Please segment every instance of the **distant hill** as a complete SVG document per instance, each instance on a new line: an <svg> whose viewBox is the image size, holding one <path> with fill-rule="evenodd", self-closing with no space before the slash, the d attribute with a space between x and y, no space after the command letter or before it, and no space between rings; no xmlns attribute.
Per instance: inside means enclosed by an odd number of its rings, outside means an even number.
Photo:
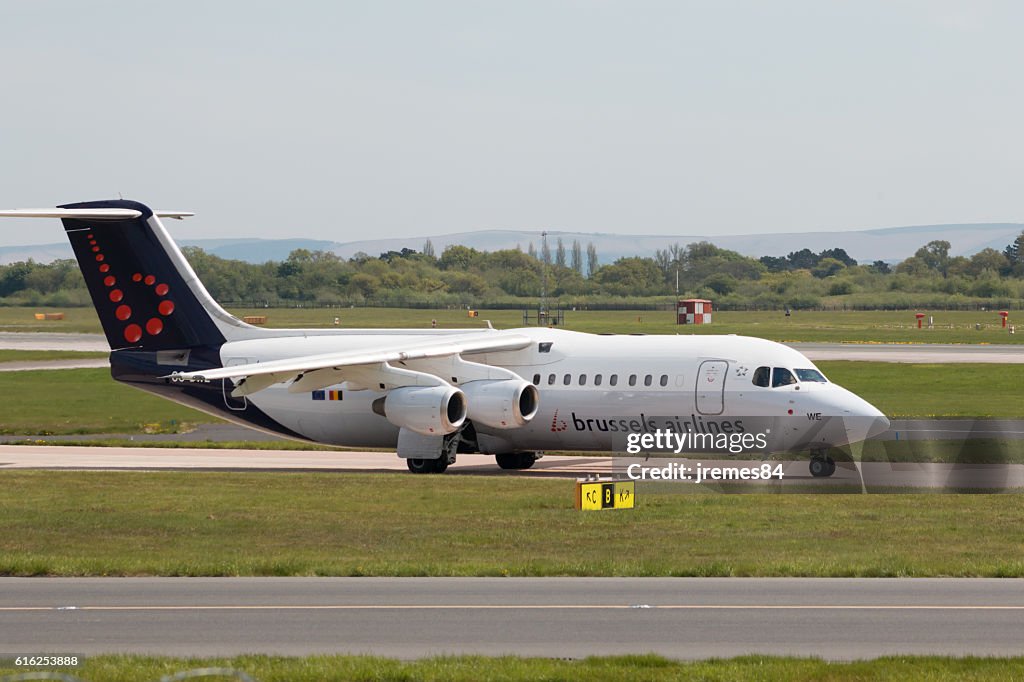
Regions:
<svg viewBox="0 0 1024 682"><path fill-rule="evenodd" d="M767 255L781 256L805 248L817 252L831 248L844 248L851 257L861 262L882 260L893 263L909 257L921 246L932 240L945 240L951 243L951 255L971 255L987 247L1002 250L1024 230L1024 223L987 223L914 226L840 232L785 233L713 236L687 235L630 235L572 232L548 230L549 245L553 251L560 236L568 247L575 238L583 244L593 243L603 264L624 256L652 256L657 249L663 249L675 243L686 244L698 241L707 241L752 257ZM520 247L525 251L532 240L539 252L541 240L540 231L483 230L436 236L367 240L342 243L307 239L206 239L182 242L186 246L197 246L220 257L255 262L285 259L293 249L330 250L345 258L362 251L374 257L388 250L400 250L404 247L420 250L428 237L439 255L448 245L459 244L487 251ZM31 258L41 263L73 256L67 243L0 247L0 265Z"/></svg>
<svg viewBox="0 0 1024 682"><path fill-rule="evenodd" d="M1024 223L992 223L902 227L844 232L777 233L767 234L711 236L687 235L628 235L548 231L549 246L554 250L556 241L560 236L567 247L576 239L585 247L589 241L595 245L603 264L624 256L648 256L675 243L686 244L699 241L707 241L752 257L767 255L781 256L805 248L817 252L831 248L844 248L849 255L860 262L879 260L897 262L908 257L929 241L940 239L951 242L951 255L971 255L987 247L1003 250L1024 228ZM438 255L450 244L460 244L487 251L520 247L525 251L531 240L539 251L541 239L540 232L501 230L488 230L429 237ZM404 246L421 250L425 238L357 241L334 245L334 252L346 258L360 251L373 255L389 250L399 250Z"/></svg>

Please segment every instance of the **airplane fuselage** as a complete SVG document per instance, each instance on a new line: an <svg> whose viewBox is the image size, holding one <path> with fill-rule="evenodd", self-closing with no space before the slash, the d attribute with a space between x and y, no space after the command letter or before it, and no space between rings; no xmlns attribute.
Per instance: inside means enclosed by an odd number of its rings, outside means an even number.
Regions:
<svg viewBox="0 0 1024 682"><path fill-rule="evenodd" d="M622 451L626 434L664 429L702 433L765 433L769 451L823 449L862 440L887 427L884 417L868 403L835 384L823 380L802 381L776 386L755 384L756 373L780 369L791 373L818 374L815 365L800 353L784 345L760 339L731 335L598 335L545 328L510 329L535 341L521 350L484 353L472 357L473 361L507 369L538 388L540 399L536 417L518 428L498 429L474 423L479 450L492 454L543 450ZM292 393L281 383L246 397L233 397L231 380L218 380L204 387L157 384L155 388L165 396L180 400L182 391L203 395L202 402L184 401L234 421L317 442L356 447L396 447L400 429L371 407L383 392L350 389L343 383L312 392ZM411 345L467 330L443 332L413 330L280 330L280 336L223 343L217 363L225 367L275 361L295 356L376 349L400 336ZM139 377L114 375L144 388L154 388L151 374Z"/></svg>

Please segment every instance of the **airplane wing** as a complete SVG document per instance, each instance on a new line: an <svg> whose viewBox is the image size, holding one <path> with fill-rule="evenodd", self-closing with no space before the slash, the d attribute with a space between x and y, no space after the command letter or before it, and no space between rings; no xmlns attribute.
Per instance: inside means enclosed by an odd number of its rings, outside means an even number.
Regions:
<svg viewBox="0 0 1024 682"><path fill-rule="evenodd" d="M392 366L388 363L458 356L465 354L519 350L530 345L534 341L526 335L496 331L485 331L444 337L435 341L406 342L371 350L363 350L313 355L192 372L176 372L164 377L175 381L204 383L220 379L231 379L235 381L234 397L249 395L277 383L291 382L288 391L298 393L316 390L347 381L354 389L388 390L402 386L419 385L440 385L448 383L435 375Z"/></svg>

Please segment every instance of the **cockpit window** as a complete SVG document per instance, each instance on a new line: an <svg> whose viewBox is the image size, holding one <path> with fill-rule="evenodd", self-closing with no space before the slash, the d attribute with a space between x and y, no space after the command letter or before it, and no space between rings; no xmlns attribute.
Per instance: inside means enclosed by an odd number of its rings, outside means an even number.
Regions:
<svg viewBox="0 0 1024 682"><path fill-rule="evenodd" d="M770 384L770 375L771 371L769 367L763 366L758 368L753 372L752 382L755 386L764 387L768 387Z"/></svg>
<svg viewBox="0 0 1024 682"><path fill-rule="evenodd" d="M797 380L789 369L776 367L773 371L772 383L772 387L778 387L797 383Z"/></svg>
<svg viewBox="0 0 1024 682"><path fill-rule="evenodd" d="M816 369L802 369L798 368L794 370L799 380L803 382L814 382L827 383L826 378Z"/></svg>

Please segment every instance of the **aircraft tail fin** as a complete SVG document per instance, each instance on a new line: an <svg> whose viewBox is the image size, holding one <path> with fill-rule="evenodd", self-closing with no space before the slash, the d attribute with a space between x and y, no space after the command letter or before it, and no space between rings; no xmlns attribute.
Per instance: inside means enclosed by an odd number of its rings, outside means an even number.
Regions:
<svg viewBox="0 0 1024 682"><path fill-rule="evenodd" d="M214 301L161 223L160 217L181 218L192 214L172 211L155 212L141 203L124 200L111 200L68 204L55 209L3 211L0 216L61 218L111 349L167 350L220 345L226 340L246 338L259 332L229 314Z"/></svg>

